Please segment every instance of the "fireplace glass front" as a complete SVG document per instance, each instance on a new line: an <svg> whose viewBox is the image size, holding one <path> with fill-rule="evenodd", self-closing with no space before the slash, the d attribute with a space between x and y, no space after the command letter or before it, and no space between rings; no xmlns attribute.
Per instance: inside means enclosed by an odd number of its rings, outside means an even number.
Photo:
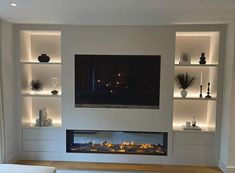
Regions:
<svg viewBox="0 0 235 173"><path fill-rule="evenodd" d="M152 155L167 155L167 132L144 132L122 131L113 131L91 130L66 130L66 148L67 152L72 153L100 153L123 154L131 154Z"/></svg>

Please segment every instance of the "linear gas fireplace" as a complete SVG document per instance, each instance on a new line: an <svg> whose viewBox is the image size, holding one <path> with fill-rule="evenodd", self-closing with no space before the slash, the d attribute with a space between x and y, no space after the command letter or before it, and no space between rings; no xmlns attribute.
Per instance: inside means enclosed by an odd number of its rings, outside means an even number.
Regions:
<svg viewBox="0 0 235 173"><path fill-rule="evenodd" d="M113 131L91 130L66 130L66 143L67 152L72 153L99 153L122 154L131 154L152 155L162 155L167 156L167 132L144 132L122 131Z"/></svg>

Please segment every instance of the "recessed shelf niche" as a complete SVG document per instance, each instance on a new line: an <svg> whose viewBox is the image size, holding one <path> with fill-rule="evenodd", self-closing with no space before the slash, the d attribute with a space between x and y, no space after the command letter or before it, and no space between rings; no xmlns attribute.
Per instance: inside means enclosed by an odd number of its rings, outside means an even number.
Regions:
<svg viewBox="0 0 235 173"><path fill-rule="evenodd" d="M193 85L187 89L188 94L186 98L182 98L180 94L180 90L177 85L176 81L174 81L174 98L173 121L173 130L183 130L181 125L185 125L185 121L192 121L193 116L196 116L197 120L197 125L202 128L203 131L215 131L216 121L216 115L217 93L218 78L219 58L219 50L220 32L176 32L176 38L175 61L175 76L180 73L187 73L191 76L194 76L195 78ZM191 64L180 64L180 59L183 54L188 54L191 58ZM201 53L205 53L206 61L206 65L199 64ZM210 94L213 98L204 98L207 94L207 85L210 81ZM199 96L200 92L201 74L202 74L203 97L201 99Z"/></svg>
<svg viewBox="0 0 235 173"><path fill-rule="evenodd" d="M48 109L48 118L51 118L53 121L53 127L61 127L61 97L62 93L61 86L61 31L30 31L20 31L20 51L21 73L21 96L22 104L21 108L22 112L22 123L23 127L35 127L35 122L38 117L38 113L39 109L46 108ZM43 91L35 92L30 89L29 84L33 80L40 80L43 85ZM59 91L57 95L51 95L52 87L52 83L51 78L53 77L58 78L58 83L55 89ZM46 54L50 57L50 61L47 63L43 63L38 61L38 56L42 54Z"/></svg>

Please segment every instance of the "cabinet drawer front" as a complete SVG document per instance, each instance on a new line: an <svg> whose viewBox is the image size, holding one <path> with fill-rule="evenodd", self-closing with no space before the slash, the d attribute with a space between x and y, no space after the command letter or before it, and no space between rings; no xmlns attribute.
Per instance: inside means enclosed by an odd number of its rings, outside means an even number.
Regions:
<svg viewBox="0 0 235 173"><path fill-rule="evenodd" d="M59 141L38 141L30 140L27 140L23 141L23 151L28 152L63 152L64 148L63 142Z"/></svg>
<svg viewBox="0 0 235 173"><path fill-rule="evenodd" d="M65 141L65 135L62 130L52 129L23 129L23 140L51 140L62 141L64 139Z"/></svg>
<svg viewBox="0 0 235 173"><path fill-rule="evenodd" d="M211 158L215 157L215 150L214 146L206 145L174 145L173 150L173 155L176 156L180 156L197 157L211 157Z"/></svg>
<svg viewBox="0 0 235 173"><path fill-rule="evenodd" d="M215 137L214 133L185 133L175 132L174 135L174 139L173 139L174 144L191 144L195 145L193 144L204 145L214 145L215 143Z"/></svg>

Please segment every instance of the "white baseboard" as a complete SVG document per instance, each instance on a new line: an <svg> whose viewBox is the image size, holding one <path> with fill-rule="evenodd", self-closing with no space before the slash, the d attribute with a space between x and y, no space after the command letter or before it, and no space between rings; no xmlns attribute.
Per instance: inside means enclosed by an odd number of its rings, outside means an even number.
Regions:
<svg viewBox="0 0 235 173"><path fill-rule="evenodd" d="M235 166L226 166L223 161L220 160L219 163L219 168L225 173L235 173Z"/></svg>
<svg viewBox="0 0 235 173"><path fill-rule="evenodd" d="M228 166L227 169L227 173L235 173L235 166Z"/></svg>

